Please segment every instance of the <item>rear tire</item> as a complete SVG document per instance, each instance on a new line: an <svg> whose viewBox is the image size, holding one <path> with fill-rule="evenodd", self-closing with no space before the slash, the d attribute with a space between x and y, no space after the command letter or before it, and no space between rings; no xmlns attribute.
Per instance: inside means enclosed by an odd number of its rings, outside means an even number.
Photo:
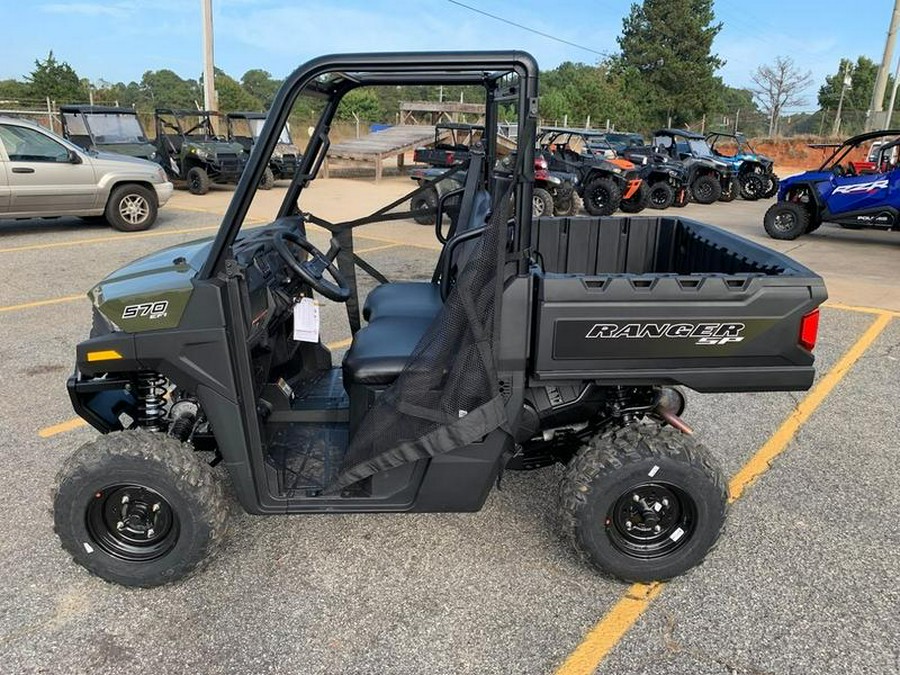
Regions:
<svg viewBox="0 0 900 675"><path fill-rule="evenodd" d="M649 196L650 192L645 183L642 183L635 194L629 199L620 201L619 209L624 213L635 214L644 210L649 205Z"/></svg>
<svg viewBox="0 0 900 675"><path fill-rule="evenodd" d="M727 509L727 491L722 471L710 453L693 438L672 428L653 424L633 423L594 436L577 454L569 465L562 483L559 510L563 534L582 557L602 572L629 582L645 582L670 579L701 563L717 541L724 526Z"/></svg>
<svg viewBox="0 0 900 675"><path fill-rule="evenodd" d="M138 184L125 184L117 187L112 191L105 210L105 219L115 229L125 232L133 232L149 229L155 222L158 211L156 195L154 191Z"/></svg>
<svg viewBox="0 0 900 675"><path fill-rule="evenodd" d="M592 216L610 216L619 207L621 199L621 192L617 184L612 179L601 176L593 179L585 186L582 198L585 210Z"/></svg>
<svg viewBox="0 0 900 675"><path fill-rule="evenodd" d="M410 208L415 222L421 225L434 225L436 216L436 211L438 203L438 196L436 190L432 187L416 195L411 199Z"/></svg>
<svg viewBox="0 0 900 675"><path fill-rule="evenodd" d="M810 224L810 216L808 211L803 205L792 202L777 202L768 209L764 218L764 228L770 237L780 240L793 240L806 232Z"/></svg>
<svg viewBox="0 0 900 675"><path fill-rule="evenodd" d="M737 195L737 190L736 183L735 179L731 179L728 184L728 189L726 190L723 189L721 195L719 199L720 202L729 202L734 201Z"/></svg>
<svg viewBox="0 0 900 675"><path fill-rule="evenodd" d="M153 587L184 578L199 569L211 559L226 533L229 507L221 483L210 466L199 459L191 448L164 434L138 430L110 434L83 445L65 461L57 476L53 494L54 528L63 546L78 564L105 580L128 586Z"/></svg>
<svg viewBox="0 0 900 675"><path fill-rule="evenodd" d="M187 183L189 191L195 195L205 195L209 191L211 182L207 173L202 167L192 167L187 174Z"/></svg>
<svg viewBox="0 0 900 675"><path fill-rule="evenodd" d="M774 174L766 174L765 179L766 179L766 183L762 197L765 198L770 198L775 196L778 192L780 184L780 181L778 176Z"/></svg>
<svg viewBox="0 0 900 675"><path fill-rule="evenodd" d="M702 204L711 204L719 200L722 192L722 188L718 178L710 175L703 175L696 178L691 186L691 193L693 201Z"/></svg>
<svg viewBox="0 0 900 675"><path fill-rule="evenodd" d="M261 180L259 185L260 189L265 190L270 190L274 187L275 179L274 173L270 167L267 167Z"/></svg>
<svg viewBox="0 0 900 675"><path fill-rule="evenodd" d="M652 209L664 210L672 206L675 200L676 196L674 188L667 182L661 181L652 185L650 190L648 207Z"/></svg>
<svg viewBox="0 0 900 675"><path fill-rule="evenodd" d="M542 188L533 188L533 208L532 213L533 217L554 216L554 205L553 198L549 191Z"/></svg>

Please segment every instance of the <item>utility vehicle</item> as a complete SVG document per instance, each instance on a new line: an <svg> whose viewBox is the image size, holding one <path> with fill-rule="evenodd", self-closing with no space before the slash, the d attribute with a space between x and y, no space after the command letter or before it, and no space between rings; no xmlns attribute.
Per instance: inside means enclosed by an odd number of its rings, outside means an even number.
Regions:
<svg viewBox="0 0 900 675"><path fill-rule="evenodd" d="M435 138L432 146L415 148L413 161L435 167L445 168L463 163L468 159L470 147L479 142L485 133L485 127L480 125L452 122L446 122L435 125Z"/></svg>
<svg viewBox="0 0 900 675"><path fill-rule="evenodd" d="M289 127L286 125L282 130L266 171L260 185L261 189L271 189L274 185L275 180L290 180L295 173L300 153L299 148L295 145L291 136ZM226 136L228 141L240 144L244 151L249 154L256 143L259 139L267 114L256 112L230 112L225 115L226 129Z"/></svg>
<svg viewBox="0 0 900 675"><path fill-rule="evenodd" d="M737 195L733 170L727 163L714 156L704 136L697 133L680 129L662 129L653 133L652 147L658 152L683 163L686 171L686 180L692 200L701 204L709 204L719 201L732 201Z"/></svg>
<svg viewBox="0 0 900 675"><path fill-rule="evenodd" d="M247 160L247 155L239 143L227 141L224 135L218 135L213 126L212 118L219 115L215 112L168 109L159 108L155 112L157 150L160 162L173 181L185 182L191 194L202 195L208 192L212 183L233 184L238 182Z"/></svg>
<svg viewBox="0 0 900 675"><path fill-rule="evenodd" d="M75 411L103 434L75 451L60 469L53 499L55 528L66 550L89 571L125 585L153 586L184 577L208 560L226 534L228 506L214 462L224 469L242 508L253 514L469 511L479 510L503 471L566 464L558 505L563 536L596 568L626 580L665 579L700 563L723 527L728 496L722 470L680 416L685 402L676 385L712 392L806 389L812 384L817 308L827 295L821 278L785 256L716 228L685 220L644 218L532 218L532 201L539 66L527 52L491 52L352 54L320 57L298 68L284 81L216 237L161 250L112 273L91 291L95 318L92 336L76 346L76 368L67 386ZM456 217L435 228L443 249L431 280L381 283L362 301L357 271L387 281L355 248L355 232L370 223L408 219L408 194L370 216L339 223L303 210L304 198L329 149L329 128L343 96L359 87L452 84L483 87L487 129L497 129L498 112L517 118L519 145L513 161L498 164L495 132L471 150ZM248 210L289 113L300 93L314 97L322 109L301 164L269 226L244 228ZM317 331L314 298L344 304L351 340L339 366Z"/></svg>
<svg viewBox="0 0 900 675"><path fill-rule="evenodd" d="M595 216L611 215L626 201L637 207L629 210L637 211L647 204L641 189L642 182L633 163L624 159L606 156L602 151L598 152L598 144L608 145L601 131L558 127L541 127L538 139L539 154L545 158L551 171L570 173L578 176L576 191L588 213Z"/></svg>
<svg viewBox="0 0 900 675"><path fill-rule="evenodd" d="M824 222L831 222L850 229L867 228L893 230L900 228L900 166L897 162L900 130L880 130L857 135L843 142L818 169L785 178L780 183L778 201L767 210L764 219L764 229L774 239L792 240L815 230ZM874 153L862 161L853 159L859 148L876 139L882 141Z"/></svg>
<svg viewBox="0 0 900 675"><path fill-rule="evenodd" d="M713 132L706 135L707 143L715 156L730 165L736 175L741 195L744 199L755 200L774 196L778 192L779 178L774 172L774 160L756 152L749 141L742 133Z"/></svg>
<svg viewBox="0 0 900 675"><path fill-rule="evenodd" d="M622 156L635 164L647 192L647 204L650 208L662 210L674 205L683 207L688 201L687 172L683 163L659 152L648 146L636 146L627 148L621 151Z"/></svg>
<svg viewBox="0 0 900 675"><path fill-rule="evenodd" d="M130 156L151 161L157 161L158 157L155 146L151 143L135 110L129 108L83 105L61 105L60 116L64 137L86 150L103 151Z"/></svg>

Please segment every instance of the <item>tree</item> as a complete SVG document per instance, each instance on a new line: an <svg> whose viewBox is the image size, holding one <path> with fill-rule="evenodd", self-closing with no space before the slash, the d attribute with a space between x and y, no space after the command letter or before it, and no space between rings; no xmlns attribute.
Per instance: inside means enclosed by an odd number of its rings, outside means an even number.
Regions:
<svg viewBox="0 0 900 675"><path fill-rule="evenodd" d="M770 137L778 135L780 116L785 108L802 105L806 102L802 94L811 83L811 73L799 71L791 58L778 56L773 64L759 66L751 77L756 86L752 91L756 100L762 109L769 117L769 128L768 133Z"/></svg>
<svg viewBox="0 0 900 675"><path fill-rule="evenodd" d="M681 125L710 111L716 102L719 86L715 73L725 62L711 52L712 42L721 29L722 23L716 23L711 0L643 0L642 4L633 4L629 13L623 21L623 31L618 40L622 52L617 61L620 72L632 72L631 82L646 89L646 99L643 103L655 123L665 123L671 115L673 124Z"/></svg>
<svg viewBox="0 0 900 675"><path fill-rule="evenodd" d="M52 100L60 102L79 102L87 99L87 91L73 68L67 62L58 62L51 49L46 60L36 60L34 69L26 79L30 98L41 99L48 97Z"/></svg>
<svg viewBox="0 0 900 675"><path fill-rule="evenodd" d="M338 108L336 115L338 119L347 120L359 120L372 122L381 120L381 108L378 96L372 88L353 89L344 96Z"/></svg>
<svg viewBox="0 0 900 675"><path fill-rule="evenodd" d="M259 101L266 110L270 107L280 86L280 82L272 78L271 74L267 71L262 69L251 69L244 73L240 81L241 85L245 91Z"/></svg>
<svg viewBox="0 0 900 675"><path fill-rule="evenodd" d="M7 100L18 101L29 98L28 92L28 88L26 84L13 79L8 79L4 80L0 80L0 100Z"/></svg>
<svg viewBox="0 0 900 675"><path fill-rule="evenodd" d="M865 125L866 116L870 103L878 68L877 64L867 57L859 56L855 63L849 59L842 58L834 74L826 76L824 84L819 88L817 100L821 110L830 112L828 127L830 127L837 109L846 72L850 76L851 84L845 92L842 108L842 121L841 128L848 133L856 133L862 131ZM893 76L889 76L883 106L885 109L893 86Z"/></svg>
<svg viewBox="0 0 900 675"><path fill-rule="evenodd" d="M262 107L261 102L242 87L240 83L216 67L215 72L215 86L217 94L219 108L224 111L256 111Z"/></svg>
<svg viewBox="0 0 900 675"><path fill-rule="evenodd" d="M193 109L202 99L202 92L198 81L191 79L183 79L172 70L164 69L156 71L146 71L143 76L140 85L142 92L142 98L149 107L165 107Z"/></svg>

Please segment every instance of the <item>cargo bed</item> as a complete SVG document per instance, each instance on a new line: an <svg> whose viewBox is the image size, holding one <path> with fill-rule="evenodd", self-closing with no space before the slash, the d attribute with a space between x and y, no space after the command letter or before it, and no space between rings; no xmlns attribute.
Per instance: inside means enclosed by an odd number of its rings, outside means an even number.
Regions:
<svg viewBox="0 0 900 675"><path fill-rule="evenodd" d="M534 270L537 301L533 330L534 350L529 376L535 383L570 382L573 378L615 385L678 384L706 392L805 390L811 385L814 375L810 338L814 340L817 307L828 297L823 281L818 275L788 257L713 226L681 218L623 217L538 218L531 237L539 264Z"/></svg>

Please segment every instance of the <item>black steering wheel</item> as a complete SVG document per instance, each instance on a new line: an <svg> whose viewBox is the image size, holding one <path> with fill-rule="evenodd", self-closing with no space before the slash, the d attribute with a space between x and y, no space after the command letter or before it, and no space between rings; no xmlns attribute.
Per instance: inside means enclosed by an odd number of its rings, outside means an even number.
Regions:
<svg viewBox="0 0 900 675"><path fill-rule="evenodd" d="M279 230L273 238L273 246L289 267L297 273L303 281L325 297L337 302L346 302L351 294L351 288L333 263L341 247L332 237L328 254L322 253L301 234L287 230ZM295 245L309 254L310 258L303 261L299 260L290 249L289 242ZM325 271L333 280L324 278Z"/></svg>

